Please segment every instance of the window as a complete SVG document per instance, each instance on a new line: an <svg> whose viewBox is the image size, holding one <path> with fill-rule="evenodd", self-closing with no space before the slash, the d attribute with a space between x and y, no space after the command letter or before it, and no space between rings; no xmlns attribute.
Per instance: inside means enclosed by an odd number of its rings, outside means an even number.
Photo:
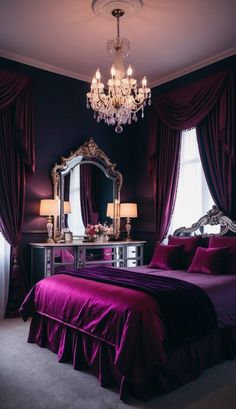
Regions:
<svg viewBox="0 0 236 409"><path fill-rule="evenodd" d="M9 282L10 272L10 246L3 236L0 231L0 286L0 318L4 318L7 303L8 293Z"/></svg>
<svg viewBox="0 0 236 409"><path fill-rule="evenodd" d="M84 234L85 229L82 218L81 206L80 193L80 166L75 166L71 172L70 177L70 198L69 198L71 205L71 214L68 215L68 223L69 227L73 234L73 236L83 236Z"/></svg>
<svg viewBox="0 0 236 409"><path fill-rule="evenodd" d="M180 170L179 181L175 207L169 232L171 235L178 227L189 227L194 223L210 209L214 203L209 191L205 178L199 154L195 128L187 131L183 131L182 136Z"/></svg>

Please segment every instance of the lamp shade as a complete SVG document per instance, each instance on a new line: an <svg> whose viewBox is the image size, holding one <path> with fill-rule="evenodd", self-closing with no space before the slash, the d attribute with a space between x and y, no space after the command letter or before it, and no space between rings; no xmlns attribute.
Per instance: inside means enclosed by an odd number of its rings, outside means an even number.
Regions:
<svg viewBox="0 0 236 409"><path fill-rule="evenodd" d="M71 203L68 201L64 201L64 214L71 214Z"/></svg>
<svg viewBox="0 0 236 409"><path fill-rule="evenodd" d="M137 218L138 215L137 210L137 204L135 203L121 203L120 206L120 217L123 218Z"/></svg>
<svg viewBox="0 0 236 409"><path fill-rule="evenodd" d="M112 218L114 218L114 214L115 210L114 203L107 203L107 207L106 216Z"/></svg>
<svg viewBox="0 0 236 409"><path fill-rule="evenodd" d="M40 202L40 210L39 214L42 216L45 216L58 215L58 200L50 199L42 199Z"/></svg>
<svg viewBox="0 0 236 409"><path fill-rule="evenodd" d="M115 201L111 203L107 203L107 207L106 216L112 218L112 219L115 218L119 217L120 209L120 203L116 198Z"/></svg>

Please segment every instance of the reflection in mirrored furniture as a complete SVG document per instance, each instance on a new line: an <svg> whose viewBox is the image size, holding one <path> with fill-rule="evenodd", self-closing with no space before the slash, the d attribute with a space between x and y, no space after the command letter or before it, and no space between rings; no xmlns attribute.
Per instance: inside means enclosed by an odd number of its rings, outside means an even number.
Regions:
<svg viewBox="0 0 236 409"><path fill-rule="evenodd" d="M133 267L143 265L143 257L145 241L134 241L131 243L123 241L116 241L108 243L97 243L77 241L73 241L72 243L29 243L31 250L31 284L32 286L38 281L57 272L65 270L69 267L69 269L77 269L82 267L103 265L117 267ZM67 250L66 258L62 256L62 260L58 260L60 254L65 251Z"/></svg>
<svg viewBox="0 0 236 409"><path fill-rule="evenodd" d="M106 211L108 202L113 204L113 214L109 221L113 226L114 237L118 238L120 231L120 223L118 211L120 200L120 195L123 179L121 174L116 168L116 164L111 162L107 156L97 145L92 138L66 157L62 157L59 163L54 164L51 172L54 190L54 198L60 200L59 226L54 226L54 232L59 231L61 236L67 227L76 238L84 235L85 226L89 223L96 224L99 222L104 223L107 219ZM71 204L71 214L67 216L64 212L64 201L69 201Z"/></svg>

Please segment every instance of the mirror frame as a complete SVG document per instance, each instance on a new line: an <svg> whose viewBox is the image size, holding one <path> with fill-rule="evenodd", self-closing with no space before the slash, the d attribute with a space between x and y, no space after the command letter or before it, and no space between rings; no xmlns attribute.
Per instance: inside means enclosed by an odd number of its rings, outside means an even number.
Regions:
<svg viewBox="0 0 236 409"><path fill-rule="evenodd" d="M60 204L59 225L60 234L65 226L64 209L64 177L79 163L90 163L99 167L109 179L113 180L113 200L115 212L115 216L113 219L113 224L114 236L118 239L120 232L120 218L117 210L120 203L120 194L123 181L123 176L116 168L116 163L112 163L103 150L98 147L92 137L77 149L75 151L71 151L68 157L61 157L59 162L54 164L51 170L51 174L53 185L53 191L54 199L61 198ZM57 221L55 216L54 221L54 238L57 232Z"/></svg>

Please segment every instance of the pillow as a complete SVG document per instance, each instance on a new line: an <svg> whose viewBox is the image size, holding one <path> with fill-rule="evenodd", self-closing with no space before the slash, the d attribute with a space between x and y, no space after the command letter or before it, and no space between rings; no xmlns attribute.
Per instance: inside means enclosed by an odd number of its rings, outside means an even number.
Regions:
<svg viewBox="0 0 236 409"><path fill-rule="evenodd" d="M227 247L229 248L228 254L227 265L227 270L226 272L230 274L236 274L236 237L226 236L214 236L210 237L208 248L212 248Z"/></svg>
<svg viewBox="0 0 236 409"><path fill-rule="evenodd" d="M181 264L183 256L184 245L161 245L163 244L156 246L153 257L149 266L150 268L167 269L176 269L181 268Z"/></svg>
<svg viewBox="0 0 236 409"><path fill-rule="evenodd" d="M187 272L192 273L218 274L223 274L226 270L226 260L228 256L228 252L229 248L227 247L211 248L207 248L199 247L196 251L195 255L189 268Z"/></svg>
<svg viewBox="0 0 236 409"><path fill-rule="evenodd" d="M184 245L183 255L182 264L181 268L187 269L190 265L195 254L197 247L201 246L202 242L202 236L184 237L170 236L168 240L168 244L171 245Z"/></svg>

